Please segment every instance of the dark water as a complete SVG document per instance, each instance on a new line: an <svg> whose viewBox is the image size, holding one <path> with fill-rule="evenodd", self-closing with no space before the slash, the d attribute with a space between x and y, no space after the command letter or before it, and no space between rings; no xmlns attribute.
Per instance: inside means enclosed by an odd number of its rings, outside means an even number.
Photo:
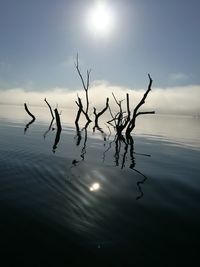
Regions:
<svg viewBox="0 0 200 267"><path fill-rule="evenodd" d="M29 266L158 266L179 266L183 265L192 266L198 257L198 249L200 237L200 148L198 136L199 120L191 118L178 118L158 117L152 124L155 128L148 128L139 123L141 134L136 134L132 137L134 141L133 146L115 142L114 135L105 130L105 134L98 132L92 134L92 126L81 132L81 140L77 137L75 128L70 124L64 123L64 113L61 117L63 126L59 141L55 148L56 129L48 131L50 119L37 120L28 127L24 134L24 129L29 120L26 114L22 117L23 109L19 108L7 115L2 112L0 118L0 196L1 266L10 266L9 264ZM185 133L179 130L185 128ZM170 126L172 130L170 135Z"/></svg>

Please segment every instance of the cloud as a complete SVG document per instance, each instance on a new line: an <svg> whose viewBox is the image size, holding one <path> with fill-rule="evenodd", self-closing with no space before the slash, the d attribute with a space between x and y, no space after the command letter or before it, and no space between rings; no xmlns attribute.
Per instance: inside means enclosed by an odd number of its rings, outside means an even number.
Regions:
<svg viewBox="0 0 200 267"><path fill-rule="evenodd" d="M190 114L195 114L200 113L200 85L191 85L189 86L184 86L164 88L152 88L152 90L149 94L145 103L142 107L143 110L154 110L158 113ZM60 108L68 107L69 108L76 108L75 100L77 99L77 94L81 97L83 102L85 102L85 93L83 89L72 91L66 88L54 88L50 90L38 92L34 91L27 91L22 88L15 88L7 90L0 90L0 103L7 104L22 104L26 102L30 105L42 106L45 105L44 98L46 97L53 107L58 104ZM116 98L120 100L125 99L127 92L130 96L130 107L134 108L140 100L146 90L144 89L133 90L129 88L112 85L105 81L97 81L92 83L89 91L90 105L91 108L96 107L99 109L104 108L106 97L109 97L112 108L118 110L112 96L112 92L115 94ZM125 110L125 100L123 103Z"/></svg>
<svg viewBox="0 0 200 267"><path fill-rule="evenodd" d="M169 75L169 80L174 81L184 81L188 79L189 79L189 75L179 72L175 73L173 73Z"/></svg>

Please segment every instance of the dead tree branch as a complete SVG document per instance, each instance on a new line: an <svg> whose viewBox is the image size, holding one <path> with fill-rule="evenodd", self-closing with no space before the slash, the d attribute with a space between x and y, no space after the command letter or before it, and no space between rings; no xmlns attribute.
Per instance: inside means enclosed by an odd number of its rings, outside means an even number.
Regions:
<svg viewBox="0 0 200 267"><path fill-rule="evenodd" d="M106 101L106 105L104 109L103 109L98 113L97 114L96 109L94 106L94 111L93 112L95 116L95 127L98 127L98 120L101 115L107 110L109 106L108 107L109 103L109 98L107 98Z"/></svg>
<svg viewBox="0 0 200 267"><path fill-rule="evenodd" d="M48 106L53 119L55 118L53 114L53 113L52 109L50 105L46 99L46 97L44 100Z"/></svg>
<svg viewBox="0 0 200 267"><path fill-rule="evenodd" d="M130 120L130 116L131 116L130 112L129 99L129 95L127 92L126 96L127 110L127 116L125 117L123 117L123 112L122 114L119 122L117 126L116 127L116 128L118 135L122 136L120 135L122 135L122 131L126 128Z"/></svg>
<svg viewBox="0 0 200 267"><path fill-rule="evenodd" d="M149 83L147 91L146 91L141 100L135 108L133 112L133 114L131 119L128 124L126 131L126 136L130 136L131 133L135 126L136 119L139 115L148 114L154 114L155 112L156 111L144 112L138 112L139 108L144 104L146 99L148 95L151 90L152 83L153 81L149 73L148 75L149 79Z"/></svg>
<svg viewBox="0 0 200 267"><path fill-rule="evenodd" d="M60 120L60 116L58 112L57 108L54 110L56 119L57 129L59 129L61 132L62 129Z"/></svg>
<svg viewBox="0 0 200 267"><path fill-rule="evenodd" d="M53 147L53 153L55 153L57 146L60 140L60 136L62 129L60 120L60 116L58 112L57 108L54 110L55 114L56 122L57 126L57 130L55 139Z"/></svg>
<svg viewBox="0 0 200 267"><path fill-rule="evenodd" d="M86 114L86 111L84 111L81 99L82 98L78 97L78 101L75 101L75 102L79 108L78 113L77 111L77 116L75 122L75 124L78 123L81 113L82 112L85 116L88 122L90 123L92 121L89 117L87 112Z"/></svg>
<svg viewBox="0 0 200 267"><path fill-rule="evenodd" d="M35 117L29 110L26 103L24 103L24 105L25 109L29 116L31 116L33 120L37 119Z"/></svg>
<svg viewBox="0 0 200 267"><path fill-rule="evenodd" d="M82 83L82 85L85 91L86 99L86 107L84 112L83 107L82 107L81 111L83 112L86 117L87 120L89 121L91 121L90 119L88 120L89 116L88 117L89 104L89 100L88 91L90 83L90 76L91 70L87 70L86 81L84 79L82 74L80 70L79 63L78 53L77 55L75 65L77 71Z"/></svg>

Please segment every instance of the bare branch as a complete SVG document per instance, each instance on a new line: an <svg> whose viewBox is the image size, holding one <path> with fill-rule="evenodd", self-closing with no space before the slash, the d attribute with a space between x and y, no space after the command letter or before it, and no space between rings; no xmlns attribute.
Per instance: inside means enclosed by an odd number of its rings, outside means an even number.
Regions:
<svg viewBox="0 0 200 267"><path fill-rule="evenodd" d="M150 74L148 74L149 79L149 83L148 88L141 100L134 110L135 115L136 114L139 108L144 104L147 97L147 96L151 90L152 83L153 81L151 77L150 78Z"/></svg>
<svg viewBox="0 0 200 267"><path fill-rule="evenodd" d="M151 90L152 83L153 81L149 73L148 75L149 79L149 83L147 91L146 91L141 100L135 108L133 112L133 114L132 118L129 123L126 130L126 136L129 136L131 132L134 128L135 127L135 123L137 116L144 114L152 114L156 113L154 111L146 112L138 112L139 108L144 104L146 99L148 95Z"/></svg>
<svg viewBox="0 0 200 267"><path fill-rule="evenodd" d="M50 105L47 101L46 98L44 100L48 106L49 107L53 120L55 118L53 114L53 113L52 109Z"/></svg>
<svg viewBox="0 0 200 267"><path fill-rule="evenodd" d="M106 101L106 105L104 109L101 109L103 110L98 113L97 114L96 109L94 106L94 112L93 112L95 116L95 127L98 127L98 120L101 115L108 109L109 105L109 98L107 98Z"/></svg>
<svg viewBox="0 0 200 267"><path fill-rule="evenodd" d="M35 120L35 117L29 110L26 103L24 103L24 105L25 109L29 116L30 116L34 119L32 120Z"/></svg>

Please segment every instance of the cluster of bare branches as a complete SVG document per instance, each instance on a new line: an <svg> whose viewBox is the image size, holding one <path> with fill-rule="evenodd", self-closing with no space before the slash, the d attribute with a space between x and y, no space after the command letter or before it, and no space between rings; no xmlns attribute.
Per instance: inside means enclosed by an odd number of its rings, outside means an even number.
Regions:
<svg viewBox="0 0 200 267"><path fill-rule="evenodd" d="M86 107L83 106L81 98L77 95L77 99L75 102L79 108L77 114L75 121L76 127L77 127L81 114L82 113L83 113L87 121L86 125L88 126L91 121L92 123L92 121L88 114L89 110L89 92L88 94L90 83L90 79L91 69L86 71L86 78L84 79L82 74L80 70L78 53L77 55L75 65L77 72L81 80L82 85L85 92L86 103ZM95 107L94 108L93 113L95 117L95 125L93 129L95 130L95 128L100 129L98 122L99 117L108 109L109 105L109 98L107 98L105 108L104 108L99 112L97 114L97 111Z"/></svg>
<svg viewBox="0 0 200 267"><path fill-rule="evenodd" d="M131 112L129 94L126 94L126 98L121 100L117 100L116 96L112 93L113 98L115 102L118 107L118 112L114 115L110 106L108 96L106 99L106 103L104 108L98 112L96 108L93 106L94 123L93 132L96 129L101 132L102 136L106 137L102 129L99 125L99 119L108 109L110 113L111 118L107 123L113 126L116 133L116 141L121 140L126 143L131 143L131 134L134 129L136 124L136 120L138 116L148 114L154 114L156 111L140 111L140 109L144 103L151 89L153 81L149 73L148 75L149 81L148 87L142 98ZM91 70L87 70L85 80L80 69L79 60L78 54L77 54L75 63L75 67L80 78L83 88L85 92L85 103L83 104L81 99L78 94L75 103L77 104L78 108L77 114L75 119L75 123L77 132L77 145L79 145L81 140L81 132L85 129L86 131L88 126L92 121L89 115L89 111L90 105L89 96L90 78ZM57 129L56 140L53 149L54 151L59 140L61 131L62 129L60 121L60 116L56 107L53 113L51 106L45 98L44 100L48 106L51 114L52 118L50 125L46 132L44 134L44 139L48 132L53 129L52 125L55 118L56 120ZM25 133L31 123L35 122L35 117L29 110L25 102L24 106L26 111L33 119L27 124L25 128ZM79 124L79 120L82 113L85 117L87 121L84 128L80 131ZM122 105L122 101L126 101L126 109L124 112Z"/></svg>
<svg viewBox="0 0 200 267"><path fill-rule="evenodd" d="M130 108L130 102L129 95L127 92L125 99L119 100L116 97L113 92L112 95L114 101L118 108L117 114L114 114L109 103L109 99L107 96L106 100L105 107L99 111L93 106L94 123L93 132L96 128L102 135L105 142L107 140L106 135L103 130L99 125L99 118L108 110L109 110L111 118L106 125L108 128L111 136L111 131L108 125L111 125L114 129L116 134L115 135L114 140L110 142L108 148L104 151L103 156L103 162L105 159L106 154L110 149L113 141L115 145L115 150L114 159L115 165L120 167L120 165L122 170L125 166L128 151L129 149L131 163L129 166L129 168L141 175L142 179L137 182L137 186L140 193L140 195L135 199L139 199L143 196L143 192L141 186L146 180L148 177L135 168L135 159L134 154L138 154L134 152L133 139L131 134L134 129L136 124L136 120L138 116L148 114L154 114L156 111L140 111L140 109L145 103L146 99L151 89L153 81L149 73L148 75L149 81L148 88L139 102L134 109ZM79 146L81 142L82 137L82 133L84 133L83 143L80 156L82 160L76 160L76 159L72 161L72 167L74 167L85 159L87 139L87 130L88 126L92 121L89 115L90 103L89 96L90 78L91 70L87 70L86 74L86 78L84 79L80 69L78 54L77 55L75 65L78 75L80 78L83 88L85 92L85 104L83 104L82 100L77 94L77 100L74 102L77 104L78 108L77 114L75 119L76 131L76 145ZM62 129L60 118L60 115L57 108L54 109L54 113L51 107L46 98L44 100L48 107L52 118L48 129L44 134L44 139L49 131L54 130L53 123L55 119L57 128L52 151L55 153L57 147L60 140L60 136ZM24 132L26 132L28 128L36 119L35 117L29 110L26 103L24 105L25 109L28 114L32 118L30 122L25 126ZM84 126L80 131L79 120L82 113L86 120L85 128ZM126 101L125 110L123 110L123 101ZM144 156L151 156L146 154L139 154ZM124 153L122 153L122 147L124 147Z"/></svg>
<svg viewBox="0 0 200 267"><path fill-rule="evenodd" d="M140 115L149 114L153 114L156 112L154 111L139 112L140 107L144 104L146 99L148 95L151 90L152 83L153 81L150 75L148 74L149 79L149 83L147 91L145 93L140 101L136 106L131 115L130 106L129 95L127 92L126 97L126 111L122 111L122 102L125 99L121 100L117 100L113 92L112 94L115 101L115 102L119 108L119 110L115 116L113 114L110 107L109 108L112 119L107 122L108 123L112 125L116 130L118 137L123 139L123 131L125 131L125 133L127 140L128 140L131 134L131 133L135 127L136 122L136 118Z"/></svg>
<svg viewBox="0 0 200 267"><path fill-rule="evenodd" d="M99 113L94 106L93 110L94 117L94 124L93 130L94 132L96 127L99 130L103 130L99 126L98 122L99 118L106 110L110 110L111 119L107 123L111 124L114 128L118 137L123 139L123 133L125 130L126 140L130 137L131 133L135 127L136 122L136 118L141 115L150 114L154 114L156 111L147 111L145 112L139 111L140 107L144 104L146 99L148 95L151 90L152 83L153 81L149 73L148 75L149 83L147 90L140 101L131 113L130 108L129 93L126 94L126 111L123 111L122 106L122 102L125 100L117 100L113 92L112 95L114 100L117 105L119 110L117 114L113 115L111 108L109 104L109 98L107 97L105 106ZM76 126L78 129L78 123L82 112L87 120L86 126L92 121L88 114L89 108L89 96L90 76L91 70L87 70L86 79L84 79L82 74L80 70L78 54L77 55L75 65L78 74L81 80L83 88L85 92L86 103L86 107L84 108L81 98L77 95L77 101L75 101L79 109L78 110L77 115L75 121Z"/></svg>
<svg viewBox="0 0 200 267"><path fill-rule="evenodd" d="M90 76L91 70L87 70L87 73L85 81L83 77L83 76L80 70L79 63L78 53L77 55L75 65L77 71L82 83L83 89L85 90L86 100L86 105L85 109L84 109L81 98L77 95L78 100L74 102L77 104L78 108L77 116L75 120L76 125L77 124L79 120L81 114L82 112L85 116L89 124L92 120L89 117L88 113L89 107L89 99L88 92L90 84Z"/></svg>

